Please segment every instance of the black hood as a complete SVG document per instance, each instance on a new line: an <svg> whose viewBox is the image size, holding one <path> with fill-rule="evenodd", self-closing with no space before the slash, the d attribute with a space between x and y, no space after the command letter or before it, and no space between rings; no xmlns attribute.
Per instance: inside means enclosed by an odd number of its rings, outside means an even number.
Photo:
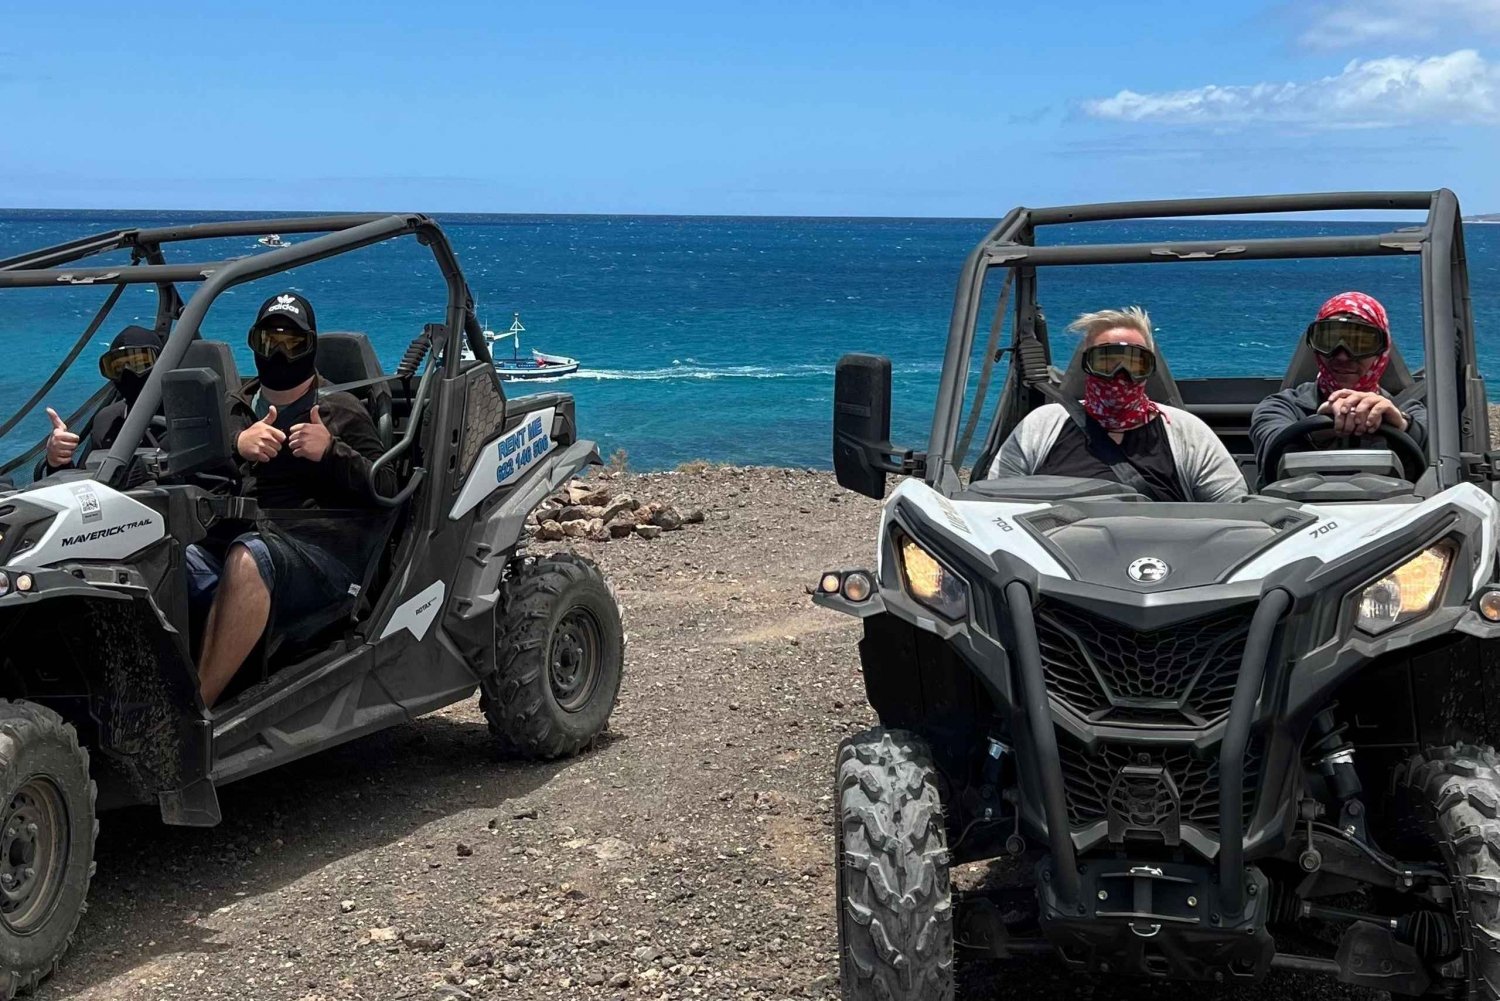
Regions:
<svg viewBox="0 0 1500 1001"><path fill-rule="evenodd" d="M1086 512L1070 504L1017 519L1031 526L1042 543L1077 580L1127 590L1151 592L1188 588L1221 582L1234 569L1305 521L1306 517L1282 508L1274 518L1255 517L1246 504L1245 517L1202 517L1200 508L1191 516L1177 516L1165 509L1177 505L1152 505L1151 514L1117 513L1122 505L1114 504L1108 513Z"/></svg>
<svg viewBox="0 0 1500 1001"><path fill-rule="evenodd" d="M151 347L160 352L166 342L163 335L154 330L135 325L125 326L112 340L108 350L112 351L122 347ZM114 383L129 405L133 405L143 389L149 373L136 373L125 370Z"/></svg>

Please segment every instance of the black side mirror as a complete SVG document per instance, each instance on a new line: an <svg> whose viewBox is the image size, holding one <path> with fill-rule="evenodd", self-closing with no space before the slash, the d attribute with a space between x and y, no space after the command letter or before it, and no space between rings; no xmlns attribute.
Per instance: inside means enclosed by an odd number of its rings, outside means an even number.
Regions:
<svg viewBox="0 0 1500 1001"><path fill-rule="evenodd" d="M162 402L166 423L167 456L164 473L176 476L197 472L221 471L233 467L233 448L225 389L218 373L209 368L185 368L164 373L162 383Z"/></svg>
<svg viewBox="0 0 1500 1001"><path fill-rule="evenodd" d="M884 497L886 473L891 472L911 472L912 468L905 455L898 459L892 458L898 452L890 442L891 361L886 357L861 354L849 354L842 357L836 366L834 404L834 463L837 482L843 487L876 499Z"/></svg>

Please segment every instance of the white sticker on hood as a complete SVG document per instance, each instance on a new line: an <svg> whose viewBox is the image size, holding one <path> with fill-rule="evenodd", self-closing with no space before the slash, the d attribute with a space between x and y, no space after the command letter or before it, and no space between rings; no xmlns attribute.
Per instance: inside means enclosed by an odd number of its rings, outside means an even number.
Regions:
<svg viewBox="0 0 1500 1001"><path fill-rule="evenodd" d="M7 566L46 566L66 560L105 560L126 558L165 536L164 521L153 509L101 483L89 481L45 486L18 494L17 498L56 512L55 517L36 544L14 555Z"/></svg>

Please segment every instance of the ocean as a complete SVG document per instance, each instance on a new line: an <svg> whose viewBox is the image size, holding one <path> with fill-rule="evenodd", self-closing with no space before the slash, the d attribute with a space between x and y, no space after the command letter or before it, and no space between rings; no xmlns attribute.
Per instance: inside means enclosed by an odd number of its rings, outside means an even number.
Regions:
<svg viewBox="0 0 1500 1001"><path fill-rule="evenodd" d="M581 433L598 441L604 456L623 451L632 469L662 469L689 460L823 467L830 465L832 370L841 353L863 351L889 355L894 367L893 441L912 448L925 446L956 281L965 256L994 220L440 215L468 276L484 324L503 331L517 312L527 330L521 346L576 357L581 372L540 386L575 394ZM1358 288L1381 298L1391 315L1398 345L1415 369L1421 355L1417 261L1405 258L1060 269L1044 270L1038 287L1057 343L1072 347L1061 327L1080 311L1139 303L1151 312L1161 349L1176 376L1279 375L1318 303L1335 292ZM243 371L253 370L244 334L261 299L291 287L313 300L321 329L367 331L388 370L425 323L443 320L443 286L427 251L409 239L323 262L222 295L207 318L204 333L233 343ZM8 414L37 388L75 341L108 292L106 288L0 291L0 412ZM1379 232L1392 222L1193 221L1089 224L1046 231L1046 242L1103 242ZM247 214L0 211L0 258L115 227L172 225ZM1500 380L1500 225L1469 225L1465 230L1482 375ZM94 359L120 325L154 317L154 292L137 288L125 293L105 328L47 398L61 411L82 401L100 382ZM2 454L14 455L46 432L39 413L0 443ZM256 252L252 239L205 243L192 259L213 259Z"/></svg>

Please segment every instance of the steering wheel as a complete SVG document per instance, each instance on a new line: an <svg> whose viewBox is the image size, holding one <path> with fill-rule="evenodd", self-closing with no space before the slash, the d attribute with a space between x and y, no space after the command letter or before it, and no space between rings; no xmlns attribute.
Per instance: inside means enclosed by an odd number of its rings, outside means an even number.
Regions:
<svg viewBox="0 0 1500 1001"><path fill-rule="evenodd" d="M1284 456L1299 439L1332 432L1335 425L1334 417L1324 414L1312 414L1285 427L1273 437L1266 447L1260 472L1262 486L1272 481ZM1406 480L1415 483L1428 468L1428 460L1422 448L1405 432L1383 422L1374 430L1373 435L1383 438L1400 460ZM1352 436L1339 436L1346 439Z"/></svg>

